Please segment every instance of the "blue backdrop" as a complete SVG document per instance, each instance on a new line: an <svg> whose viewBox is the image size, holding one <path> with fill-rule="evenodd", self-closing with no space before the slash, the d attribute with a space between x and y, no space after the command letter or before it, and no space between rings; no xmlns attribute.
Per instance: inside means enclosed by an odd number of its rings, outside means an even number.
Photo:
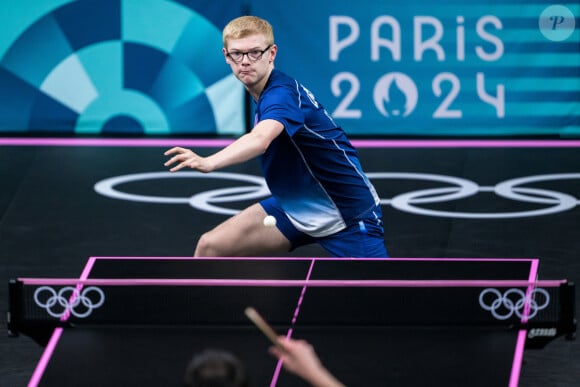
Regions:
<svg viewBox="0 0 580 387"><path fill-rule="evenodd" d="M242 1L228 0L228 8L216 2L197 1L131 0L25 0L15 3L1 2L0 13L2 32L0 36L0 129L7 131L33 131L82 134L113 133L177 134L188 133L239 133L244 127L243 89L226 65L221 52L221 30L227 22L242 12Z"/></svg>
<svg viewBox="0 0 580 387"><path fill-rule="evenodd" d="M221 29L230 19L247 12L268 19L274 27L279 51L276 66L299 80L311 90L349 134L365 136L528 136L551 135L563 137L580 137L580 6L577 1L564 1L554 5L549 1L451 0L437 6L426 0L410 0L403 2L369 0L336 0L331 3L296 0L291 4L266 0L227 1L113 0L23 0L15 4L0 5L0 95L0 131L9 132L192 134L241 134L244 130L244 90L231 74L221 55Z"/></svg>

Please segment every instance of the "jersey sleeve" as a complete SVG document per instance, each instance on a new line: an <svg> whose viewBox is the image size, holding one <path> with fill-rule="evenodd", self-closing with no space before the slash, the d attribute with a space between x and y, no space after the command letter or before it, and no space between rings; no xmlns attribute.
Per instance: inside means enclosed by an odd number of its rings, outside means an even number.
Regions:
<svg viewBox="0 0 580 387"><path fill-rule="evenodd" d="M303 127L305 122L304 115L300 108L300 95L298 90L294 90L286 85L274 86L266 92L261 103L261 109L260 120L271 119L275 120L281 123L290 136L293 136L299 129Z"/></svg>

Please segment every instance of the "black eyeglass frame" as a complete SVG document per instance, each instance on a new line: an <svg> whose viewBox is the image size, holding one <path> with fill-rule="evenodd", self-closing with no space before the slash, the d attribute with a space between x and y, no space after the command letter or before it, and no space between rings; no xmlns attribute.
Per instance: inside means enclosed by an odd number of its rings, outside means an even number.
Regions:
<svg viewBox="0 0 580 387"><path fill-rule="evenodd" d="M236 63L240 63L243 62L244 56L247 56L250 61L252 62L256 62L262 59L263 56L265 52L269 50L273 45L274 44L270 44L263 50L252 50L244 52L239 52L237 51L232 53L232 52L227 51L227 55L232 61ZM241 55L241 57L237 60L232 57L232 54L237 55ZM257 58L253 58L249 55L252 54L258 54Z"/></svg>

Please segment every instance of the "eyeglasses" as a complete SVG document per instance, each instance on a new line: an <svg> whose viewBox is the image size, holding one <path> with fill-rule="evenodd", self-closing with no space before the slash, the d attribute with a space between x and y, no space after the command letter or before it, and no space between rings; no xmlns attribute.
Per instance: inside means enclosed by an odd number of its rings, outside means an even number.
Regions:
<svg viewBox="0 0 580 387"><path fill-rule="evenodd" d="M237 51L227 52L227 56L236 63L241 63L246 54L250 61L255 62L261 59L264 53L272 47L272 45L270 45L263 50L257 50L257 49L245 52Z"/></svg>

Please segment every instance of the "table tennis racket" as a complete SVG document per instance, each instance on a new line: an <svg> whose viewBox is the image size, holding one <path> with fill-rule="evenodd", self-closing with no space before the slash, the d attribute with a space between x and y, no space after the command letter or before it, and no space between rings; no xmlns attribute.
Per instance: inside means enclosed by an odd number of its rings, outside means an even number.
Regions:
<svg viewBox="0 0 580 387"><path fill-rule="evenodd" d="M278 339L278 335L273 329L262 317L253 307L248 307L244 310L246 315L261 331L276 347L285 352L285 348L279 344Z"/></svg>

